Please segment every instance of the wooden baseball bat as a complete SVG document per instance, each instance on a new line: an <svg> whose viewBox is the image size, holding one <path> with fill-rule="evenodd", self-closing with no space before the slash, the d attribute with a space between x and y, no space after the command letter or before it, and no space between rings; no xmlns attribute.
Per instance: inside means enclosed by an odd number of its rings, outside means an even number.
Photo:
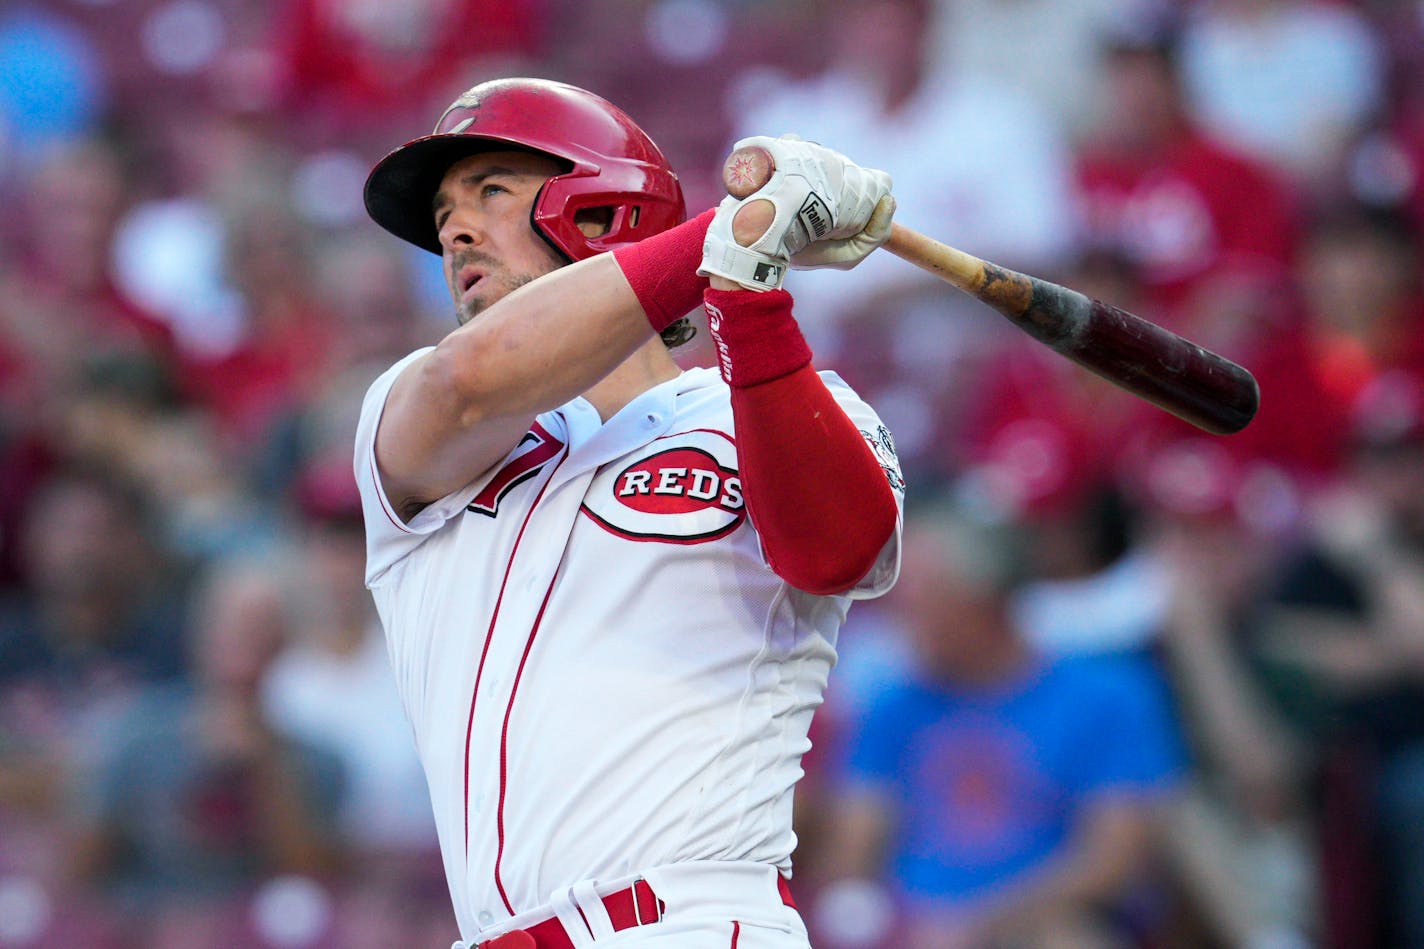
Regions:
<svg viewBox="0 0 1424 949"><path fill-rule="evenodd" d="M978 258L895 223L883 248L984 302L1040 342L1110 382L1212 434L1230 434L1240 431L1253 419L1259 406L1259 385L1245 368L1138 316L1049 281L1010 270ZM774 170L773 158L766 149L754 146L735 150L724 163L724 185L734 197L746 197L764 185ZM747 243L763 233L771 218L749 213L747 221L734 220L737 237L749 231Z"/></svg>

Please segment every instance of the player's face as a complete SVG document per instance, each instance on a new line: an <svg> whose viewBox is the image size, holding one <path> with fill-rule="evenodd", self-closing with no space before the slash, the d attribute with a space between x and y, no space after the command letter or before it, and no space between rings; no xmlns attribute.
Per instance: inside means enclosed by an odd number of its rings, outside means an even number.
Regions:
<svg viewBox="0 0 1424 949"><path fill-rule="evenodd" d="M562 169L554 159L518 151L497 151L473 155L450 166L434 199L433 210L442 253L445 277L462 324L519 287L562 266L566 262L534 230L530 222L531 207L544 181Z"/></svg>

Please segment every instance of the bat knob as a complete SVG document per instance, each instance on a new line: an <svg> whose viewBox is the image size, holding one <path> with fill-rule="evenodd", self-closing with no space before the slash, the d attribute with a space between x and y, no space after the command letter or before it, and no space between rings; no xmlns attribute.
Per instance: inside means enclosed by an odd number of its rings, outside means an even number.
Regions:
<svg viewBox="0 0 1424 949"><path fill-rule="evenodd" d="M748 146L734 150L723 164L723 181L728 193L739 199L747 197L765 185L774 171L775 165L771 153L765 148L758 146Z"/></svg>
<svg viewBox="0 0 1424 949"><path fill-rule="evenodd" d="M743 199L765 186L774 171L774 161L769 151L759 146L749 146L733 151L726 160L723 169L723 180L728 193L735 198ZM741 246L749 246L762 236L771 225L775 215L775 207L769 200L755 200L740 208L733 219L733 237Z"/></svg>

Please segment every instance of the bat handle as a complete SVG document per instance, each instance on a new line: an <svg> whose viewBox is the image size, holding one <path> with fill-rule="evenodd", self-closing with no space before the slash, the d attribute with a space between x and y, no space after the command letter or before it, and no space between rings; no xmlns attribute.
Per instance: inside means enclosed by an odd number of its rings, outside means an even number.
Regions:
<svg viewBox="0 0 1424 949"><path fill-rule="evenodd" d="M760 146L746 146L735 150L725 160L722 174L724 186L730 195L739 199L745 198L763 187L771 178L775 169L774 159L768 150Z"/></svg>
<svg viewBox="0 0 1424 949"><path fill-rule="evenodd" d="M898 223L892 223L889 237L883 245L883 249L951 284L974 293L981 289L985 271L985 261L958 249L933 239Z"/></svg>
<svg viewBox="0 0 1424 949"><path fill-rule="evenodd" d="M894 222L884 249L956 285L969 289L982 274L984 262L976 257L941 243ZM766 185L775 171L774 157L763 146L744 146L733 151L724 162L722 177L725 188L730 195L740 199L748 197ZM761 219L753 207L747 211L745 228L736 228L737 232L745 231L753 240L761 231L752 232ZM742 233L737 233L737 239L742 243Z"/></svg>

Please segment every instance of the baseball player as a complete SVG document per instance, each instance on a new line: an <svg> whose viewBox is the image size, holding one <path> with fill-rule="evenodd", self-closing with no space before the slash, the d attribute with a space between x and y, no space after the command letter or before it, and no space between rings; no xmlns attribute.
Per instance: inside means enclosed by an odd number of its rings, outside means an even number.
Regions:
<svg viewBox="0 0 1424 949"><path fill-rule="evenodd" d="M778 171L760 192L686 220L681 189L663 154L623 111L582 89L541 80L511 79L479 84L450 105L431 134L397 149L376 165L365 187L368 211L385 229L440 256L460 325L437 345L411 353L374 382L363 404L355 455L368 535L368 577L431 791L446 872L464 947L523 949L578 947L807 947L807 935L789 892L792 793L849 601L883 593L897 576L902 483L889 435L874 412L832 373L816 373L781 283L788 267L851 267L887 237L893 208L889 179L810 142L764 138ZM720 367L680 370L665 345L688 337L684 316L705 302ZM738 212L757 200L768 229L745 247L732 236Z"/></svg>

